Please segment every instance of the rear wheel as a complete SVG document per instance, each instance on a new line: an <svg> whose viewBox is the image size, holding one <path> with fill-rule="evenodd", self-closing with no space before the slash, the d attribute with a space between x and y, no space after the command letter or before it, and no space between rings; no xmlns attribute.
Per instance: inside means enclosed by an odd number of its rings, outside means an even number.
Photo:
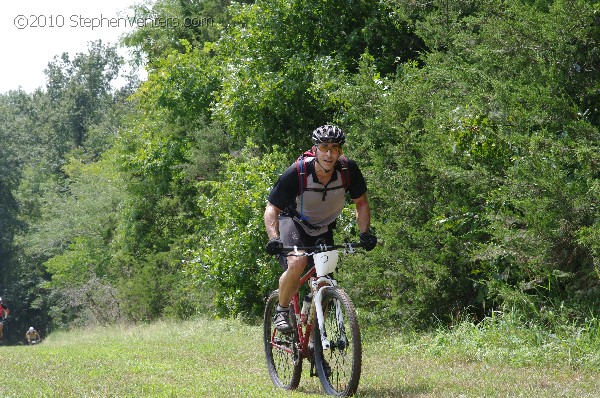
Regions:
<svg viewBox="0 0 600 398"><path fill-rule="evenodd" d="M361 372L362 350L360 332L355 309L349 297L343 290L334 287L324 289L322 297L322 306L324 314L325 331L330 345L329 350L323 350L319 327L315 327L315 365L321 382L326 393L337 396L350 396L354 394L358 387Z"/></svg>
<svg viewBox="0 0 600 398"><path fill-rule="evenodd" d="M279 295L278 291L273 291L267 300L264 316L264 345L268 372L273 382L277 387L289 390L296 389L300 382L302 367L302 361L300 356L295 315L291 312L289 317L293 327L293 332L288 334L284 334L277 331L273 323L273 318L275 314L279 300Z"/></svg>

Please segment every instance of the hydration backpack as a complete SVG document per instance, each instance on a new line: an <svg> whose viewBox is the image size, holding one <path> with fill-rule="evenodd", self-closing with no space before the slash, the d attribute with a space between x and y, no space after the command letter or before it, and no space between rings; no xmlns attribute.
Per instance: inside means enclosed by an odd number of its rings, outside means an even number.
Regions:
<svg viewBox="0 0 600 398"><path fill-rule="evenodd" d="M312 150L308 150L299 156L295 163L299 178L298 179L298 196L300 196L300 219L306 221L307 221L303 214L303 194L307 187L306 158L316 158L316 154ZM348 160L345 156L341 155L338 160L335 166L335 171L340 171L342 182L345 192L348 192L350 184L350 180L348 164ZM324 191L325 193L328 189L326 187ZM323 200L325 200L325 196L324 194Z"/></svg>

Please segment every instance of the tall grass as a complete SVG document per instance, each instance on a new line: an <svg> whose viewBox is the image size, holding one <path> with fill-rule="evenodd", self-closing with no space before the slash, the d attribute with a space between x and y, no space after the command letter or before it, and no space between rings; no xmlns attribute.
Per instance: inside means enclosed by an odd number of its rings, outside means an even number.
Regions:
<svg viewBox="0 0 600 398"><path fill-rule="evenodd" d="M531 366L550 366L559 363L572 369L581 369L600 372L600 321L596 318L587 319L583 322L573 322L548 326L525 320L515 312L505 314L497 312L479 323L464 321L451 329L439 329L429 337L428 351L436 355L441 351L455 359L466 361L485 361L489 363L509 364L514 367Z"/></svg>
<svg viewBox="0 0 600 398"><path fill-rule="evenodd" d="M99 327L52 334L38 346L0 346L3 379L0 383L0 397L314 397L323 395L317 378L311 378L306 362L298 392L286 392L273 387L266 370L259 326L251 326L236 320L199 320L176 322L164 321L147 325ZM441 329L431 333L398 333L370 331L364 334L363 370L357 397L596 397L600 395L600 354L598 321L592 318L584 328L569 324L556 332L526 324L521 319L497 315L478 324L465 321L450 329Z"/></svg>

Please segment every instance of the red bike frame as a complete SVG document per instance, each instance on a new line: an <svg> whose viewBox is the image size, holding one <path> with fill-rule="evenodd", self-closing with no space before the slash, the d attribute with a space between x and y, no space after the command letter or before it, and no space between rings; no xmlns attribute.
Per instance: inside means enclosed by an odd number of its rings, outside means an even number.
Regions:
<svg viewBox="0 0 600 398"><path fill-rule="evenodd" d="M296 292L293 297L292 301L298 334L299 338L301 359L309 358L308 341L309 343L310 334L314 327L314 319L317 317L312 317L312 319L308 319L304 332L302 330L303 326L300 320L299 292ZM306 283L314 276L316 276L316 271L313 265L300 279L300 287ZM292 353L292 349L286 346L284 346L274 343L276 331L274 328L271 339L274 347L290 353Z"/></svg>

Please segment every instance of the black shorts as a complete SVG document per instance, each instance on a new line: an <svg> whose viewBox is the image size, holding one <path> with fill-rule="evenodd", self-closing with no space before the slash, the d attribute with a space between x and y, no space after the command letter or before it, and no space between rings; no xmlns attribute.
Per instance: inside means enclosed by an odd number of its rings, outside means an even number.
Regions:
<svg viewBox="0 0 600 398"><path fill-rule="evenodd" d="M279 226L280 238L284 246L313 246L317 244L317 241L329 245L333 245L333 228L328 228L327 232L318 236L312 236L307 234L302 227L293 218L285 216L279 216ZM284 271L287 270L287 257L284 255L279 255L278 260ZM312 255L309 259L309 264L312 264Z"/></svg>

